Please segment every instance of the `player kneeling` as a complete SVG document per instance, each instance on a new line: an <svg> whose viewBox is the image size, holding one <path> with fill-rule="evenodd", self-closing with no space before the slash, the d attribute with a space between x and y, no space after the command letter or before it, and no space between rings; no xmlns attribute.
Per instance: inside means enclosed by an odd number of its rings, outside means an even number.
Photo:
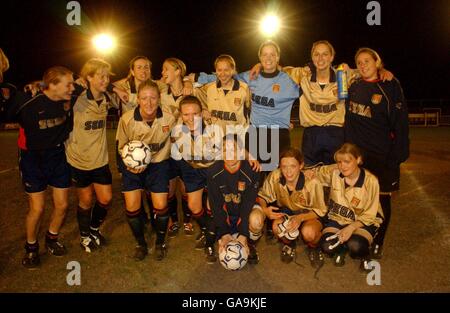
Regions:
<svg viewBox="0 0 450 313"><path fill-rule="evenodd" d="M156 229L157 233L155 255L157 260L161 260L167 255L165 240L169 218L167 205L169 178L170 130L175 122L174 117L170 114L162 111L159 105L159 88L154 82L148 81L140 84L138 91L137 99L139 106L133 110L126 112L120 119L117 131L117 137L119 153L123 156L122 151L125 145L131 141L138 140L148 145L152 154L151 163L145 167L135 167L125 166L124 161L120 162L122 174L122 190L125 200L127 219L137 243L134 256L135 260L143 260L148 253L147 244L144 234L145 224L145 213L141 208L141 191L144 190L151 193L151 197L156 217Z"/></svg>
<svg viewBox="0 0 450 313"><path fill-rule="evenodd" d="M280 167L270 173L259 193L259 202L263 211L268 218L274 220L273 225L273 231L284 244L281 254L281 260L286 263L290 263L295 257L296 242L297 238L300 234L307 245L309 249L309 258L312 266L316 268L323 264L323 256L318 245L321 236L322 224L322 219L326 214L327 210L324 202L323 189L321 184L318 179L306 177L302 171L304 164L302 153L298 149L290 148L282 152L280 159ZM262 230L263 223L258 220L258 223L252 224L255 228L257 234Z"/></svg>
<svg viewBox="0 0 450 313"><path fill-rule="evenodd" d="M245 151L244 146L237 135L229 134L224 139L223 148L224 146L224 160L218 161L208 169L208 199L213 215L213 221L219 241L219 257L234 238L241 243L249 256L249 261L251 264L251 254L256 255L256 251L250 241L249 226L249 217L256 200L259 183L259 173L254 170L249 161L245 160ZM252 162L254 168L259 167L257 161Z"/></svg>
<svg viewBox="0 0 450 313"><path fill-rule="evenodd" d="M334 265L339 266L344 265L347 250L351 257L361 259L361 270L369 270L368 265L369 248L382 221L383 215L379 199L379 186L377 178L370 172L360 167L362 163L362 156L358 146L346 142L334 155L337 165L322 166L318 171L318 176L322 183L331 187L329 206L328 220L324 228L321 242L322 250L329 255L334 257Z"/></svg>

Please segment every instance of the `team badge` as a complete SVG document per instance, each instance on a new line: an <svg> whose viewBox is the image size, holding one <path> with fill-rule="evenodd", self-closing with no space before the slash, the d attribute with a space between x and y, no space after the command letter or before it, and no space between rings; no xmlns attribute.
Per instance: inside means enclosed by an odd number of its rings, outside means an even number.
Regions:
<svg viewBox="0 0 450 313"><path fill-rule="evenodd" d="M359 199L355 197L353 197L353 199L351 201L352 206L357 207L360 202L360 199Z"/></svg>
<svg viewBox="0 0 450 313"><path fill-rule="evenodd" d="M1 89L2 91L3 96L7 101L10 97L10 92L9 88L3 88Z"/></svg>
<svg viewBox="0 0 450 313"><path fill-rule="evenodd" d="M169 131L169 126L167 125L163 126L162 127L162 131L165 133Z"/></svg>
<svg viewBox="0 0 450 313"><path fill-rule="evenodd" d="M242 191L241 192L245 190L245 186L246 186L245 182L241 181L238 181L238 191Z"/></svg>
<svg viewBox="0 0 450 313"><path fill-rule="evenodd" d="M235 98L234 100L234 104L237 106L239 106L241 102L241 98Z"/></svg>
<svg viewBox="0 0 450 313"><path fill-rule="evenodd" d="M280 86L279 84L275 84L272 86L272 90L274 93L278 93L280 90Z"/></svg>
<svg viewBox="0 0 450 313"><path fill-rule="evenodd" d="M69 111L70 109L70 105L71 107L70 101L67 101L65 102L63 107L64 111Z"/></svg>
<svg viewBox="0 0 450 313"><path fill-rule="evenodd" d="M296 203L300 203L302 206L306 206L306 200L303 194L303 192L296 192L298 193L294 193L294 195L292 201Z"/></svg>
<svg viewBox="0 0 450 313"><path fill-rule="evenodd" d="M378 105L380 103L382 99L382 95L380 94L373 94L371 100L371 101L374 105Z"/></svg>

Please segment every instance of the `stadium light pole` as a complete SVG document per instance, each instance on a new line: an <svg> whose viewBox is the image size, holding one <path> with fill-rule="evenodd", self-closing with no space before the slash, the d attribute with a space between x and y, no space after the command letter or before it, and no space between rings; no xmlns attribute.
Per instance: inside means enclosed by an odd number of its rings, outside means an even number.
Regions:
<svg viewBox="0 0 450 313"><path fill-rule="evenodd" d="M108 34L104 33L97 35L93 37L92 42L94 46L94 47L99 53L104 54L109 54L113 52L116 46L116 41L114 37Z"/></svg>
<svg viewBox="0 0 450 313"><path fill-rule="evenodd" d="M268 14L261 20L260 25L260 30L263 35L269 38L274 37L278 32L280 28L280 22L279 18L275 15L271 14Z"/></svg>

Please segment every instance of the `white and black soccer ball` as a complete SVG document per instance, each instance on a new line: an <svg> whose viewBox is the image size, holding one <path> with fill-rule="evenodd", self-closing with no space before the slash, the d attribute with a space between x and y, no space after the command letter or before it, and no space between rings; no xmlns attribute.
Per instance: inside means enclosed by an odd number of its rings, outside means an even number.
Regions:
<svg viewBox="0 0 450 313"><path fill-rule="evenodd" d="M152 154L150 149L148 145L143 142L136 140L134 140L129 142L123 147L122 152L122 159L125 165L130 168L137 170L139 170L147 167L151 160Z"/></svg>
<svg viewBox="0 0 450 313"><path fill-rule="evenodd" d="M289 219L287 217L283 222L278 224L278 229L279 231L278 236L281 237L279 238L284 237L289 240L295 240L299 235L300 234L298 229L292 230L294 231L288 232L286 230L287 224L289 223Z"/></svg>
<svg viewBox="0 0 450 313"><path fill-rule="evenodd" d="M235 239L230 241L227 245L224 250L219 253L219 257L220 263L225 269L230 270L238 270L243 268L247 264L248 256L247 250L245 248L242 243Z"/></svg>

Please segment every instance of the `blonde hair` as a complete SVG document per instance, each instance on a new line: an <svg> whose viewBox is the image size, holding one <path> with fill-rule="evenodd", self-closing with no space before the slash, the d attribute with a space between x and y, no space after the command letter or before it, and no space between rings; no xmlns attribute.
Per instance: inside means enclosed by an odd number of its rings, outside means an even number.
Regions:
<svg viewBox="0 0 450 313"><path fill-rule="evenodd" d="M330 51L332 56L334 57L335 55L335 50L334 48L329 41L325 40L321 40L314 42L311 49L311 58L313 55L314 51L318 45L322 44L327 46L328 47Z"/></svg>
<svg viewBox="0 0 450 313"><path fill-rule="evenodd" d="M101 59L97 58L93 58L89 60L83 65L83 66L79 75L85 79L89 76L91 77L95 75L95 74L98 70L105 69L107 70L109 75L114 75L111 71L111 65L107 62Z"/></svg>
<svg viewBox="0 0 450 313"><path fill-rule="evenodd" d="M370 48L366 47L364 47L358 49L355 55L355 63L357 66L357 60L358 56L362 53L366 53L368 54L375 60L376 64L376 68L380 71L383 67L384 66L381 58L378 53L374 50Z"/></svg>
<svg viewBox="0 0 450 313"><path fill-rule="evenodd" d="M236 64L234 58L230 55L226 54L222 54L217 57L214 63L214 67L217 68L217 63L223 61L228 62L228 64L233 68L231 69L236 70Z"/></svg>
<svg viewBox="0 0 450 313"><path fill-rule="evenodd" d="M138 97L139 95L143 90L147 88L151 89L155 89L157 92L159 98L160 91L157 84L153 81L149 79L149 80L142 82L139 86L137 92Z"/></svg>
<svg viewBox="0 0 450 313"><path fill-rule="evenodd" d="M0 82L4 81L3 80L3 73L7 71L9 68L9 61L7 57L1 48L0 49Z"/></svg>
<svg viewBox="0 0 450 313"><path fill-rule="evenodd" d="M177 58L172 57L165 59L164 63L168 63L172 66L173 66L175 70L179 69L180 71L180 76L183 77L186 75L186 71L187 71L185 63L181 60Z"/></svg>
<svg viewBox="0 0 450 313"><path fill-rule="evenodd" d="M348 154L352 155L355 159L361 158L361 162L363 158L362 153L359 147L354 144L350 143L344 143L334 154L334 160L337 161L337 156L339 155Z"/></svg>
<svg viewBox="0 0 450 313"><path fill-rule="evenodd" d="M280 57L281 50L280 49L279 45L275 42L271 40L268 40L264 42L260 45L258 52L258 56L261 57L262 49L267 46L273 46L276 50L278 57Z"/></svg>
<svg viewBox="0 0 450 313"><path fill-rule="evenodd" d="M62 76L68 75L72 75L74 73L73 72L65 67L61 66L55 66L46 70L43 77L43 84L42 88L43 90L47 90L49 88L50 84L58 84L60 81Z"/></svg>

